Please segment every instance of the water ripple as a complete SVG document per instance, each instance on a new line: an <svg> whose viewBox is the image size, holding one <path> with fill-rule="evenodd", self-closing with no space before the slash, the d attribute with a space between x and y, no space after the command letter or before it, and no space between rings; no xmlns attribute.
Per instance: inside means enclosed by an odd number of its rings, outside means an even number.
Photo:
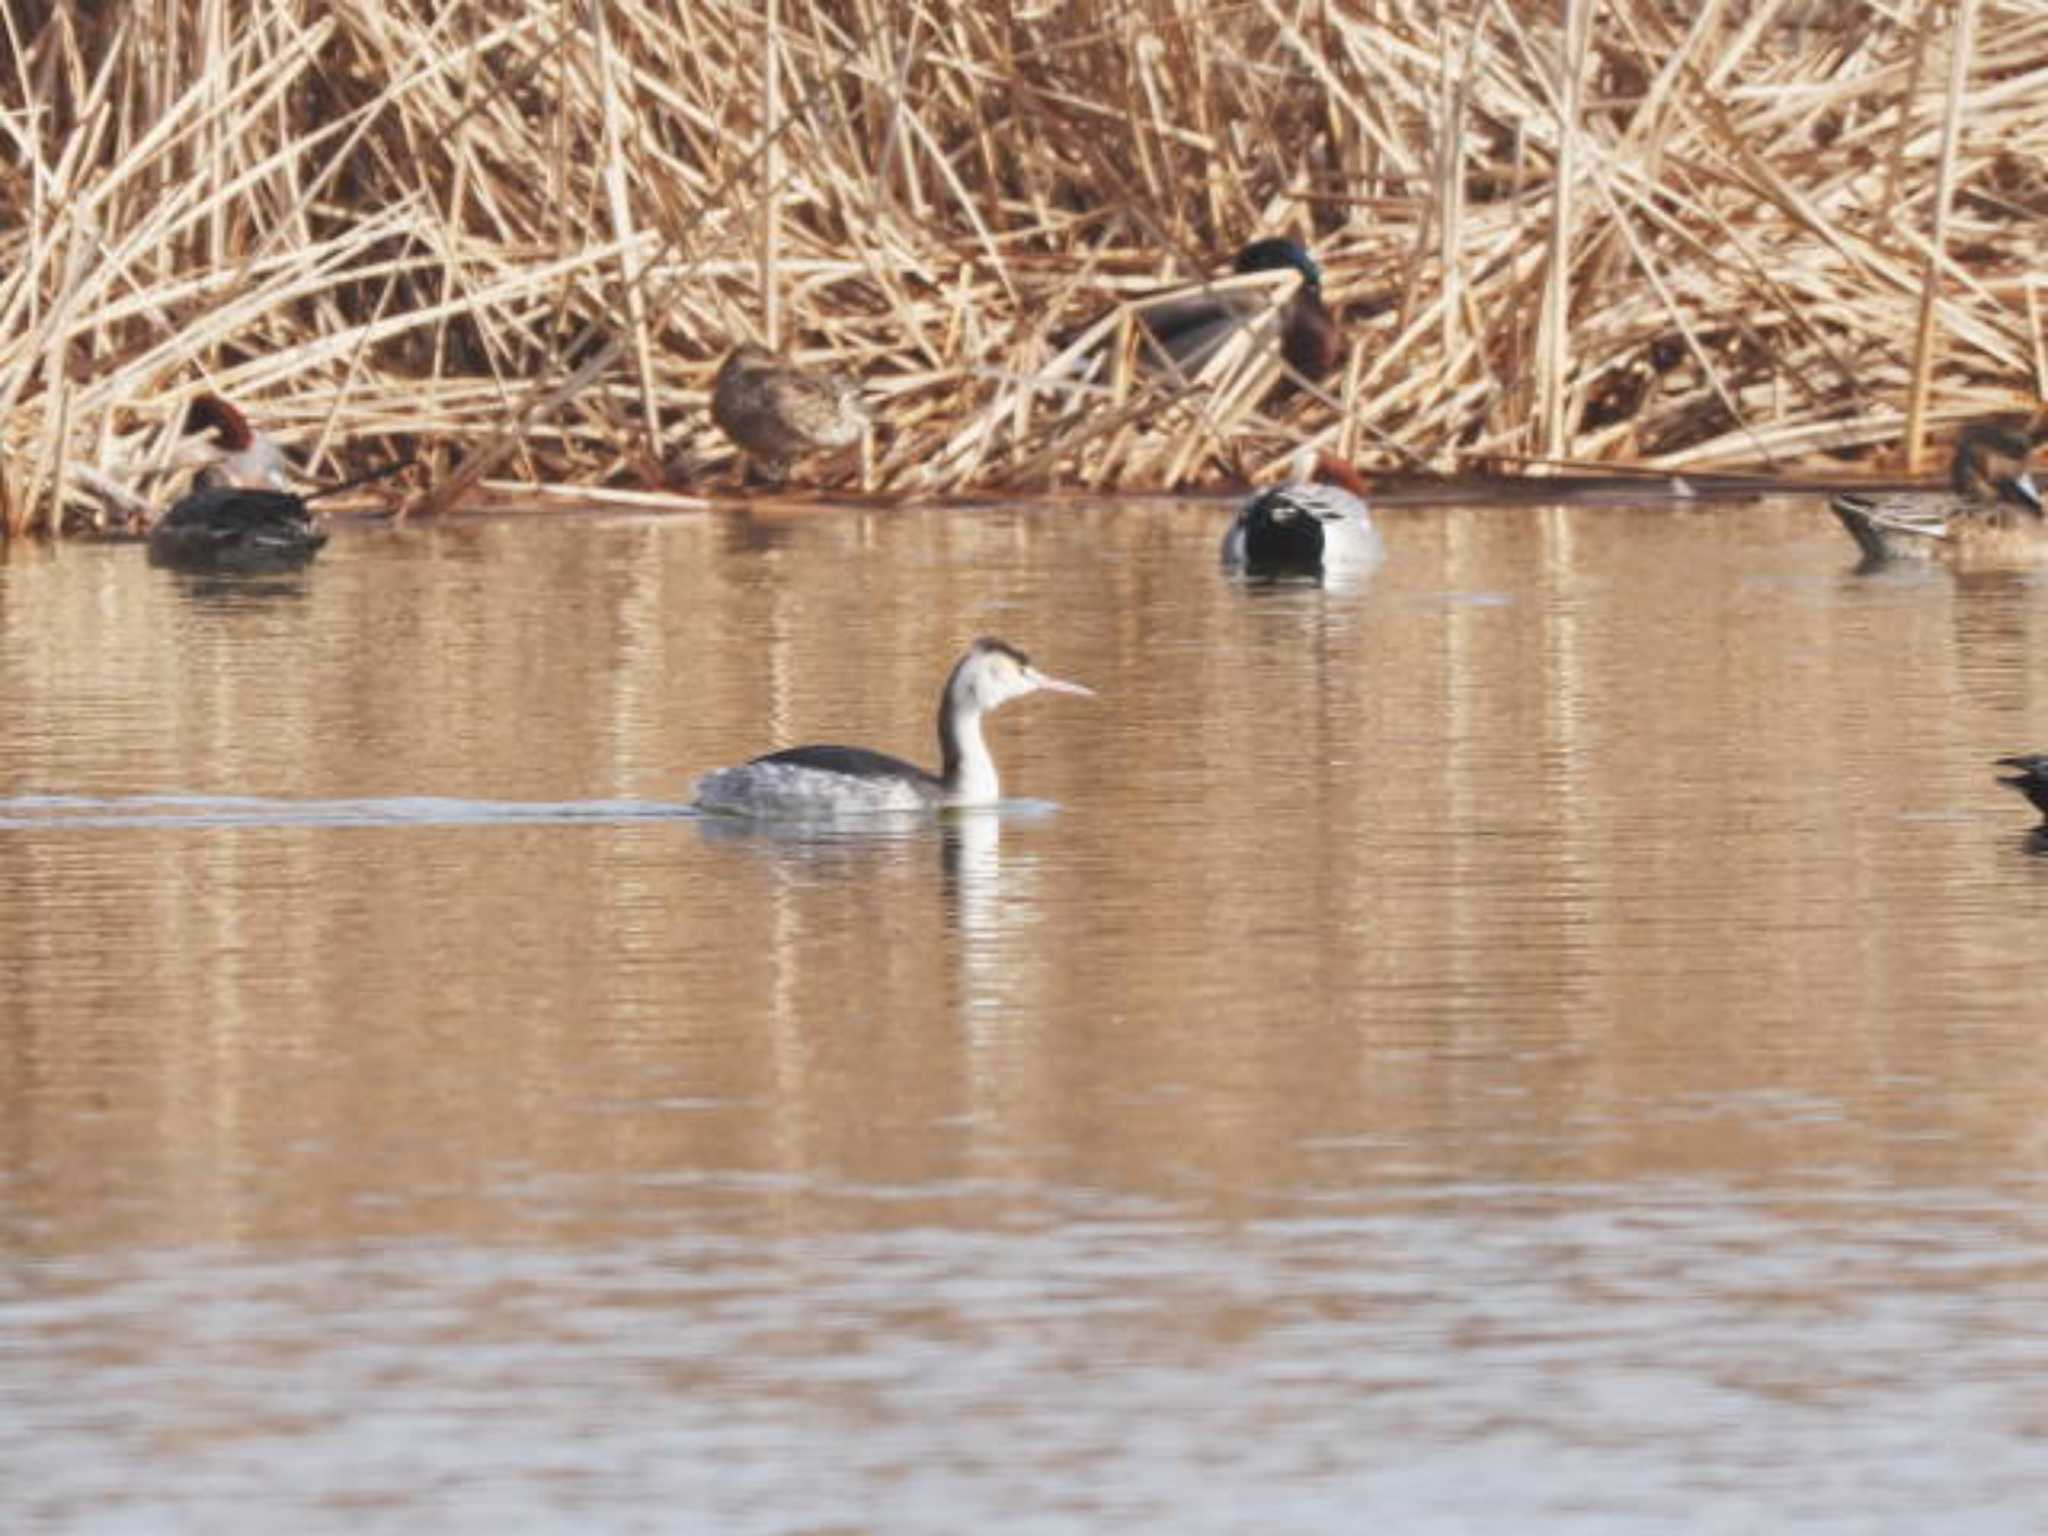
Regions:
<svg viewBox="0 0 2048 1536"><path fill-rule="evenodd" d="M423 796L306 800L243 796L157 794L115 797L32 795L0 799L0 830L115 829L238 826L351 826L612 823L689 818L697 814L685 804L638 800L580 801L509 801Z"/></svg>

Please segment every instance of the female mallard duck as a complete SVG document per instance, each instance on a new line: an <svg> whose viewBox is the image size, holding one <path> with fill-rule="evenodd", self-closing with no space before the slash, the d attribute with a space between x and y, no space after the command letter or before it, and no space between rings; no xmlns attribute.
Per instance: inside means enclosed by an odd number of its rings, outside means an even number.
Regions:
<svg viewBox="0 0 2048 1536"><path fill-rule="evenodd" d="M2012 775L2000 775L2000 781L2025 796L2044 817L2044 827L2048 827L2048 754L2026 754L1997 759L1997 766L2010 768L2016 770Z"/></svg>
<svg viewBox="0 0 2048 1536"><path fill-rule="evenodd" d="M1843 492L1829 503L1871 565L1897 558L1926 558L1943 553L1978 552L1996 555L2048 551L2048 522L2041 495L2027 466L2031 443L2027 428L1982 421L1967 427L1958 437L1951 466L1950 489L1883 493Z"/></svg>
<svg viewBox="0 0 2048 1536"><path fill-rule="evenodd" d="M1239 329L1265 312L1266 296L1257 290L1216 290L1203 288L1140 302L1137 316L1141 331L1140 362L1154 370L1194 374ZM1302 245L1288 238L1267 238L1246 245L1233 260L1235 273L1245 274L1293 269L1302 279L1282 311L1280 326L1282 356L1295 373L1314 383L1326 378L1337 369L1343 350L1341 334L1321 295L1322 270Z"/></svg>
<svg viewBox="0 0 2048 1536"><path fill-rule="evenodd" d="M1220 556L1225 569L1253 575L1323 575L1339 571L1354 572L1370 568L1384 556L1383 544L1371 521L1365 481L1350 464L1306 448L1296 455L1287 481L1258 491L1245 503L1224 535Z"/></svg>
<svg viewBox="0 0 2048 1536"><path fill-rule="evenodd" d="M222 456L195 477L193 490L174 504L149 529L147 540L151 564L205 570L276 568L304 563L316 554L329 538L321 519L309 509L305 499L288 491L286 463L275 442L253 431L241 411L218 397L207 393L193 401L184 420L187 433L210 432Z"/></svg>
<svg viewBox="0 0 2048 1536"><path fill-rule="evenodd" d="M777 483L784 478L793 459L816 450L842 448L857 442L870 418L859 399L857 385L836 371L803 369L756 345L737 346L725 359L716 375L712 395L712 416L722 430Z"/></svg>

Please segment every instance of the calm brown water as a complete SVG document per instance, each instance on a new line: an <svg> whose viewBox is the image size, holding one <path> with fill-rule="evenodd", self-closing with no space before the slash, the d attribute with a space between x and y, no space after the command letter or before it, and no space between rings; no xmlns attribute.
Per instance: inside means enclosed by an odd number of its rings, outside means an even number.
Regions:
<svg viewBox="0 0 2048 1536"><path fill-rule="evenodd" d="M1861 577L1821 508L1392 512L1382 570L1354 591L1232 586L1215 572L1216 507L1139 506L877 516L568 518L343 531L302 579L211 586L147 569L139 549L12 551L0 588L0 1530L90 1531L1338 1532L1594 1531L2025 1530L2048 1501L2048 866L1987 759L2048 744L2048 590L2031 575ZM683 810L696 773L793 740L851 740L928 759L932 693L959 646L994 631L1103 697L1027 699L991 725L1016 811L892 835L773 838L700 823Z"/></svg>

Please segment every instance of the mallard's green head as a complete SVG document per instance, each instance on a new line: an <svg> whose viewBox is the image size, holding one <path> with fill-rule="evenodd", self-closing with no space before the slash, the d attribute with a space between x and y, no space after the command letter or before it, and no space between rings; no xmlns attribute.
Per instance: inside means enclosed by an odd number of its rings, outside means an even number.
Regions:
<svg viewBox="0 0 2048 1536"><path fill-rule="evenodd" d="M1306 285L1312 290L1319 290L1322 277L1320 267L1306 249L1295 240L1284 238L1267 238L1247 244L1237 255L1234 263L1235 271L1241 274L1291 268L1300 273Z"/></svg>

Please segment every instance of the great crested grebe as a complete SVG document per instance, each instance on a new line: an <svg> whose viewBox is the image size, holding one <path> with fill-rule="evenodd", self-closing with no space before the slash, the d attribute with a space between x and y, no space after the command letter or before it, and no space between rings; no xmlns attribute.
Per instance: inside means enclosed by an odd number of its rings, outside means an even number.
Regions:
<svg viewBox="0 0 2048 1536"><path fill-rule="evenodd" d="M1339 570L1363 570L1380 561L1385 549L1369 515L1366 483L1352 465L1305 448L1295 455L1287 481L1259 490L1247 500L1224 535L1220 553L1224 568L1253 575L1320 575Z"/></svg>
<svg viewBox="0 0 2048 1536"><path fill-rule="evenodd" d="M936 718L942 766L936 775L906 761L868 749L836 745L803 746L779 751L706 775L697 785L695 803L700 810L742 816L782 819L911 812L994 804L1000 797L999 776L982 734L981 716L1011 700L1042 690L1093 697L1093 689L1039 672L1019 650L1001 640L985 636L973 642L954 665L941 692Z"/></svg>
<svg viewBox="0 0 2048 1536"><path fill-rule="evenodd" d="M1927 558L1940 554L2024 555L2048 551L2048 523L2041 494L2027 466L2032 445L2028 429L1983 421L1965 428L1956 441L1948 489L1883 493L1843 492L1829 504L1871 564L1898 558Z"/></svg>
<svg viewBox="0 0 2048 1536"><path fill-rule="evenodd" d="M190 403L185 420L186 433L210 432L222 455L195 478L193 490L172 505L149 529L147 540L151 564L206 570L283 567L306 562L328 541L324 524L303 498L287 490L287 465L274 441L252 430L243 413L215 395L203 394Z"/></svg>
<svg viewBox="0 0 2048 1536"><path fill-rule="evenodd" d="M1239 327L1258 317L1268 301L1260 291L1194 289L1179 297L1171 293L1140 302L1138 320L1142 333L1138 361L1149 368L1195 373ZM1292 239L1270 238L1252 242L1237 253L1232 266L1237 274L1293 269L1302 279L1287 303L1280 322L1281 353L1292 370L1311 381L1320 381L1334 372L1342 355L1342 338L1321 296L1321 269L1304 247Z"/></svg>
<svg viewBox="0 0 2048 1536"><path fill-rule="evenodd" d="M813 451L846 447L858 441L870 418L854 382L834 370L801 368L757 345L743 344L724 359L714 381L711 406L714 422L775 482L784 478L793 459Z"/></svg>

